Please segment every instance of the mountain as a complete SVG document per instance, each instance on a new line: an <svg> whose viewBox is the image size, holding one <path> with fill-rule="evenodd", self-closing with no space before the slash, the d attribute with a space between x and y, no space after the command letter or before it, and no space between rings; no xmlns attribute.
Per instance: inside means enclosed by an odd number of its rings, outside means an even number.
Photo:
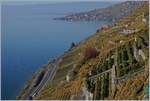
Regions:
<svg viewBox="0 0 150 101"><path fill-rule="evenodd" d="M48 81L44 87L38 92L32 94L32 99L41 100L88 100L132 100L141 100L150 98L148 93L149 87L149 38L149 6L148 2L144 2L140 7L136 9L129 15L114 23L116 24L107 29L96 32L95 34L72 48L57 59L50 62L42 69L46 71L50 69L55 70L55 68L59 67L53 79ZM32 79L28 85L22 92L23 93L17 99L21 99L28 95L32 85L40 73L37 73L37 76ZM34 90L37 91L38 89Z"/></svg>
<svg viewBox="0 0 150 101"><path fill-rule="evenodd" d="M54 18L55 20L59 20L74 21L86 21L101 20L106 20L115 21L122 18L123 17L128 15L133 12L133 11L144 3L143 1L135 2L137 1L127 1L122 3L116 4L114 5L106 8L102 8L93 10L86 12L76 13L68 15L64 17L58 18Z"/></svg>

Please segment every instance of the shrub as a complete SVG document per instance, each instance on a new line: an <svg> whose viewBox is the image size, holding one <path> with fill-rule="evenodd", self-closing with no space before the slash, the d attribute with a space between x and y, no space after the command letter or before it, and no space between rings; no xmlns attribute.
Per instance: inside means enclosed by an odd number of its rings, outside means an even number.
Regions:
<svg viewBox="0 0 150 101"><path fill-rule="evenodd" d="M84 60L89 60L87 59L95 58L98 54L98 52L95 48L89 47L85 49L83 56L84 56Z"/></svg>

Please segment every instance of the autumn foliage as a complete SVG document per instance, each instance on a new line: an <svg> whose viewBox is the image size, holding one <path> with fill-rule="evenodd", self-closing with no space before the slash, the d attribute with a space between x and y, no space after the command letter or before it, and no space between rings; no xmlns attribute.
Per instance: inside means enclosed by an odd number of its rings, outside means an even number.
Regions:
<svg viewBox="0 0 150 101"><path fill-rule="evenodd" d="M88 60L89 59L94 58L98 55L98 51L94 48L90 47L87 47L84 52L83 57L84 55L84 60Z"/></svg>

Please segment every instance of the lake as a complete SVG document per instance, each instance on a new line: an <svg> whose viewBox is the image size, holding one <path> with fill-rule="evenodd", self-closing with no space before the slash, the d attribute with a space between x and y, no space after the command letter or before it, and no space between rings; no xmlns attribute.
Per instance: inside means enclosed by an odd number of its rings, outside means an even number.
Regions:
<svg viewBox="0 0 150 101"><path fill-rule="evenodd" d="M46 2L26 3L22 2L20 3L2 3L2 12L1 10L2 18L2 51L1 66L2 66L1 93L2 99L14 99L19 93L25 84L40 67L45 64L50 60L63 54L70 46L71 42L78 42L91 35L95 33L98 28L103 24L107 24L110 23L105 21L82 22L69 22L65 21L53 20L53 18L57 17L61 17L74 12L78 12L91 10L96 8L107 7L117 2L80 2L76 2L54 3Z"/></svg>

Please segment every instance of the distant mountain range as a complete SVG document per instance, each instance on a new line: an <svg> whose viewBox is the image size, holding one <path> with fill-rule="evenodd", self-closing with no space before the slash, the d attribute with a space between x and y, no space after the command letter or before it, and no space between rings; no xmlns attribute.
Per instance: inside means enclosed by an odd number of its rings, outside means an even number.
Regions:
<svg viewBox="0 0 150 101"><path fill-rule="evenodd" d="M104 20L115 21L120 19L132 13L133 11L144 3L144 1L137 2L135 1L127 1L125 2L124 2L110 6L111 7L97 9L85 12L78 13L74 13L69 15L64 16L66 17L54 18L54 20L59 20L74 21L89 21L100 20Z"/></svg>

